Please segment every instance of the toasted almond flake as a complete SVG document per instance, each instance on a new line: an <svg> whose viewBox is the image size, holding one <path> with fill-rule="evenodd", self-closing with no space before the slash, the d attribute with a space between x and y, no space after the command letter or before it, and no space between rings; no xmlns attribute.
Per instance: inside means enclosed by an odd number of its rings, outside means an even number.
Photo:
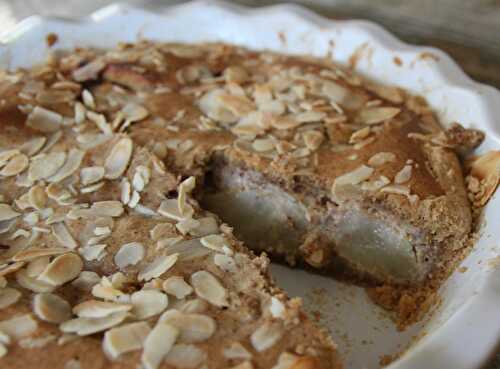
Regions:
<svg viewBox="0 0 500 369"><path fill-rule="evenodd" d="M41 293L48 292L52 292L55 288L55 286L42 281L37 280L36 277L32 277L28 275L27 271L24 268L16 272L16 281L20 286L33 292Z"/></svg>
<svg viewBox="0 0 500 369"><path fill-rule="evenodd" d="M0 172L0 176L8 177L17 175L24 171L28 167L29 163L28 157L23 154L18 154L13 156L3 168Z"/></svg>
<svg viewBox="0 0 500 369"><path fill-rule="evenodd" d="M81 102L77 101L76 103L75 101L74 112L74 120L77 125L84 123L86 116L86 109L84 105Z"/></svg>
<svg viewBox="0 0 500 369"><path fill-rule="evenodd" d="M59 286L76 278L82 270L83 266L83 263L80 257L74 253L66 253L55 258L39 276L37 280L48 283L55 286Z"/></svg>
<svg viewBox="0 0 500 369"><path fill-rule="evenodd" d="M190 219L184 219L180 221L176 224L176 227L179 232L184 235L190 234L192 230L196 229L198 228L200 224L198 220L192 219L188 218Z"/></svg>
<svg viewBox="0 0 500 369"><path fill-rule="evenodd" d="M186 343L193 343L206 341L208 339L216 332L216 324L215 320L208 316L194 313L182 313L173 309L169 309L160 317L159 322L166 323L180 329L179 341Z"/></svg>
<svg viewBox="0 0 500 369"><path fill-rule="evenodd" d="M257 352L262 352L270 348L282 338L284 332L282 327L280 323L265 322L264 324L260 325L258 329L250 336L250 340L252 345Z"/></svg>
<svg viewBox="0 0 500 369"><path fill-rule="evenodd" d="M133 242L122 245L115 255L113 260L119 269L123 269L131 265L135 265L143 259L145 253L144 248L142 244L138 242Z"/></svg>
<svg viewBox="0 0 500 369"><path fill-rule="evenodd" d="M79 317L84 318L103 318L115 313L120 312L127 312L132 309L132 305L127 304L123 304L112 302L107 302L95 300L87 300L73 307L73 313Z"/></svg>
<svg viewBox="0 0 500 369"><path fill-rule="evenodd" d="M258 152L265 152L273 150L275 147L275 141L269 138L265 138L261 139L257 139L252 142L252 149Z"/></svg>
<svg viewBox="0 0 500 369"><path fill-rule="evenodd" d="M37 321L33 318L31 314L27 314L15 317L8 320L0 321L0 331L1 331L10 337L14 339L20 339L24 337L28 336L32 334L37 330L38 326Z"/></svg>
<svg viewBox="0 0 500 369"><path fill-rule="evenodd" d="M391 182L388 178L384 176L380 176L379 178L369 181L363 182L360 188L364 191L377 191L387 185Z"/></svg>
<svg viewBox="0 0 500 369"><path fill-rule="evenodd" d="M8 163L11 159L12 158L20 154L20 151L17 149L6 149L8 150L1 151L0 154L0 167L2 167Z"/></svg>
<svg viewBox="0 0 500 369"><path fill-rule="evenodd" d="M111 200L107 201L94 202L90 209L94 216L105 217L119 217L123 212L123 205L118 201Z"/></svg>
<svg viewBox="0 0 500 369"><path fill-rule="evenodd" d="M99 283L100 282L100 278L97 273L88 271L82 271L78 277L73 281L72 280L71 285L81 290L91 290L93 286Z"/></svg>
<svg viewBox="0 0 500 369"><path fill-rule="evenodd" d="M1 331L0 332L0 343L5 344L7 345L11 343L11 339L5 332Z"/></svg>
<svg viewBox="0 0 500 369"><path fill-rule="evenodd" d="M89 186L80 188L80 193L84 194L86 193L90 193L98 191L98 190L105 185L104 181L100 181L102 182L99 182Z"/></svg>
<svg viewBox="0 0 500 369"><path fill-rule="evenodd" d="M168 294L175 296L178 299L183 299L189 295L193 292L193 288L180 276L171 276L164 281L162 285L163 290Z"/></svg>
<svg viewBox="0 0 500 369"><path fill-rule="evenodd" d="M47 197L44 186L42 185L37 185L32 187L31 187L28 193L29 202L32 207L39 210L45 208L47 201Z"/></svg>
<svg viewBox="0 0 500 369"><path fill-rule="evenodd" d="M169 223L159 223L154 226L150 231L150 236L153 241L157 241L164 238L175 234L175 230L173 225Z"/></svg>
<svg viewBox="0 0 500 369"><path fill-rule="evenodd" d="M63 116L60 114L50 110L43 108L37 105L28 116L26 121L26 125L36 130L43 132L54 132L58 130L61 126L63 122Z"/></svg>
<svg viewBox="0 0 500 369"><path fill-rule="evenodd" d="M99 298L106 300L113 301L117 301L125 295L122 291L111 286L101 284L97 284L93 286L91 291L93 296Z"/></svg>
<svg viewBox="0 0 500 369"><path fill-rule="evenodd" d="M204 270L193 273L191 276L191 283L196 293L199 297L204 299L214 305L219 307L223 307L228 306L227 295L227 291L222 285L217 278L210 273Z"/></svg>
<svg viewBox="0 0 500 369"><path fill-rule="evenodd" d="M372 108L367 108L360 111L358 115L357 119L361 122L368 125L377 124L393 118L400 113L401 109L394 107L376 107Z"/></svg>
<svg viewBox="0 0 500 369"><path fill-rule="evenodd" d="M146 322L137 322L110 329L105 333L103 343L103 350L109 359L113 360L118 358L121 354L141 349L147 336L148 336L151 330L149 326Z"/></svg>
<svg viewBox="0 0 500 369"><path fill-rule="evenodd" d="M176 221L181 221L187 218L191 218L194 213L194 209L188 204L185 205L184 210L184 214L180 213L178 205L178 201L174 199L168 199L161 202L160 206L157 210L159 214L171 219L178 220Z"/></svg>
<svg viewBox="0 0 500 369"><path fill-rule="evenodd" d="M52 232L55 237L59 243L61 245L70 249L74 249L79 246L78 245L69 231L67 227L64 222L60 222L52 225Z"/></svg>
<svg viewBox="0 0 500 369"><path fill-rule="evenodd" d="M101 132L106 135L112 135L112 129L111 125L107 122L106 117L102 114L98 114L92 111L87 111L86 115L89 120L94 123Z"/></svg>
<svg viewBox="0 0 500 369"><path fill-rule="evenodd" d="M187 301L179 307L179 310L184 313L191 314L199 314L204 312L208 310L209 306L209 305L206 301L199 298L196 298L191 300Z"/></svg>
<svg viewBox="0 0 500 369"><path fill-rule="evenodd" d="M19 147L19 151L23 153L28 156L32 156L36 154L40 151L47 140L45 136L41 136L39 137L35 137L24 143ZM0 158L0 165L1 167L1 162L2 160Z"/></svg>
<svg viewBox="0 0 500 369"><path fill-rule="evenodd" d="M390 152L380 152L376 154L375 154L368 160L368 164L373 167L379 167L385 164L391 162L395 162L396 158L395 154Z"/></svg>
<svg viewBox="0 0 500 369"><path fill-rule="evenodd" d="M86 89L85 88L82 92L82 98L83 102L87 108L94 110L96 107L94 98L90 91Z"/></svg>
<svg viewBox="0 0 500 369"><path fill-rule="evenodd" d="M105 161L105 165L106 172L105 177L109 179L116 179L120 177L125 171L130 161L132 154L133 147L133 143L131 139L127 137L124 137L117 142L112 149Z"/></svg>
<svg viewBox="0 0 500 369"><path fill-rule="evenodd" d="M7 287L0 290L0 309L3 309L15 303L20 299L21 295L21 293L17 290L16 289Z"/></svg>
<svg viewBox="0 0 500 369"><path fill-rule="evenodd" d="M227 255L221 254L215 254L214 257L214 264L224 271L233 273L237 271L237 266L235 261L233 257Z"/></svg>
<svg viewBox="0 0 500 369"><path fill-rule="evenodd" d="M412 173L412 166L410 165L405 165L395 176L394 180L395 184L402 184L407 182L411 179Z"/></svg>
<svg viewBox="0 0 500 369"><path fill-rule="evenodd" d="M145 369L157 369L160 365L173 346L179 335L179 329L168 324L159 322L151 331L146 338L144 342L144 349L141 357L141 361Z"/></svg>
<svg viewBox="0 0 500 369"><path fill-rule="evenodd" d="M217 234L211 234L213 235L208 235L201 238L200 239L201 244L206 247L217 252L221 253L225 253L227 249L231 249L230 244L226 238L221 235Z"/></svg>
<svg viewBox="0 0 500 369"><path fill-rule="evenodd" d="M82 66L77 69L73 70L72 75L73 79L78 82L83 82L96 79L101 71L106 67L106 63L101 59L96 59Z"/></svg>
<svg viewBox="0 0 500 369"><path fill-rule="evenodd" d="M148 110L144 107L135 103L127 103L123 108L121 111L122 112L125 119L130 123L140 121L146 118L149 114Z"/></svg>
<svg viewBox="0 0 500 369"><path fill-rule="evenodd" d="M4 344L0 343L0 358L4 357L7 353L8 352L7 348Z"/></svg>
<svg viewBox="0 0 500 369"><path fill-rule="evenodd" d="M383 187L380 191L382 192L396 194L408 196L410 195L410 189L407 187L403 185L399 184L393 184L395 185L390 185Z"/></svg>
<svg viewBox="0 0 500 369"><path fill-rule="evenodd" d="M146 319L153 316L161 313L167 308L168 304L168 299L167 295L159 291L153 289L151 290L142 290L136 292L131 295L131 302L133 306L133 311L136 318L141 320Z"/></svg>
<svg viewBox="0 0 500 369"><path fill-rule="evenodd" d="M6 278L2 276L1 278L0 276L0 288L5 288L7 285L7 280Z"/></svg>
<svg viewBox="0 0 500 369"><path fill-rule="evenodd" d="M168 354L165 358L165 362L170 365L176 368L183 369L193 369L197 368L205 361L207 356L205 352L199 348L194 345L190 344L175 344L171 349Z"/></svg>
<svg viewBox="0 0 500 369"><path fill-rule="evenodd" d="M201 111L210 118L216 121L223 123L233 123L237 121L237 117L224 103L224 102L218 98L227 94L223 89L216 89L209 91L199 100L198 104Z"/></svg>
<svg viewBox="0 0 500 369"><path fill-rule="evenodd" d="M33 181L44 179L48 178L55 174L63 165L66 160L66 152L51 152L51 153L40 155L33 159L30 165L28 172L28 178Z"/></svg>
<svg viewBox="0 0 500 369"><path fill-rule="evenodd" d="M177 236L179 237L164 238L157 241L157 250L163 249L164 248L168 248L178 243L184 239L182 236Z"/></svg>
<svg viewBox="0 0 500 369"><path fill-rule="evenodd" d="M131 208L134 208L139 204L140 198L141 200L140 196L139 192L138 192L134 190L132 193L130 200L127 205Z"/></svg>
<svg viewBox="0 0 500 369"><path fill-rule="evenodd" d="M33 306L33 311L38 318L45 321L52 323L61 323L70 319L71 317L71 307L69 303L65 300L57 295L50 293L42 293L34 295Z"/></svg>
<svg viewBox="0 0 500 369"><path fill-rule="evenodd" d="M80 179L82 183L82 185L86 186L100 181L100 180L104 178L104 171L105 173L104 167L94 166L96 167L89 167L83 168L80 172Z"/></svg>
<svg viewBox="0 0 500 369"><path fill-rule="evenodd" d="M225 358L230 359L242 359L249 360L253 357L249 350L246 349L241 343L237 342L234 342L231 344L223 350L223 354Z"/></svg>
<svg viewBox="0 0 500 369"><path fill-rule="evenodd" d="M76 318L65 322L60 325L60 330L65 333L75 333L81 336L85 336L94 334L108 329L118 325L124 321L127 318L128 314L127 312L117 312L102 318Z"/></svg>
<svg viewBox="0 0 500 369"><path fill-rule="evenodd" d="M16 263L8 264L0 264L0 277L4 277L7 275L15 272L22 268L25 264L24 262L14 262Z"/></svg>
<svg viewBox="0 0 500 369"><path fill-rule="evenodd" d="M350 172L344 174L336 178L334 182L334 186L352 185L356 185L367 179L371 176L374 171L374 169L365 165L361 165L361 166L357 168Z"/></svg>
<svg viewBox="0 0 500 369"><path fill-rule="evenodd" d="M193 176L191 176L179 184L178 189L178 207L179 213L182 217L186 215L186 211L190 210L189 209L186 205L186 197L192 192L196 185L196 178Z"/></svg>
<svg viewBox="0 0 500 369"><path fill-rule="evenodd" d="M154 278L159 277L173 267L177 261L179 256L178 252L173 254L159 257L154 261L147 266L139 273L138 278L139 281L148 281Z"/></svg>
<svg viewBox="0 0 500 369"><path fill-rule="evenodd" d="M301 123L297 121L294 117L290 116L279 116L281 117L276 117L271 121L271 125L275 128L279 130L286 130L295 128L301 125Z"/></svg>
<svg viewBox="0 0 500 369"><path fill-rule="evenodd" d="M82 247L78 251L83 258L88 261L101 260L105 257L107 253L106 250L107 244L97 244L95 245Z"/></svg>
<svg viewBox="0 0 500 369"><path fill-rule="evenodd" d="M47 256L53 256L63 254L70 251L66 248L41 248L34 247L21 251L15 254L12 258L13 261L28 261Z"/></svg>
<svg viewBox="0 0 500 369"><path fill-rule="evenodd" d="M78 149L72 148L69 152L66 160L63 166L53 175L46 179L50 182L59 182L67 178L77 171L81 164L83 160L85 153L84 151Z"/></svg>
<svg viewBox="0 0 500 369"><path fill-rule="evenodd" d="M0 202L0 222L10 220L17 217L21 215L21 214L13 210L11 206L7 204L1 204Z"/></svg>
<svg viewBox="0 0 500 369"><path fill-rule="evenodd" d="M484 206L495 192L500 182L500 151L491 151L475 159L472 163L470 169L470 176L467 178L475 178L480 181L481 191L475 193L473 205L477 207Z"/></svg>
<svg viewBox="0 0 500 369"><path fill-rule="evenodd" d="M371 127L369 126L365 127L364 127L352 133L349 139L349 143L354 144L362 141L370 135L371 131Z"/></svg>
<svg viewBox="0 0 500 369"><path fill-rule="evenodd" d="M320 121L324 119L326 115L326 113L318 111L307 111L295 115L295 120L300 123L307 123Z"/></svg>
<svg viewBox="0 0 500 369"><path fill-rule="evenodd" d="M28 276L32 278L36 278L47 266L50 262L50 257L46 256L42 257L40 257L30 261L26 267L26 272Z"/></svg>

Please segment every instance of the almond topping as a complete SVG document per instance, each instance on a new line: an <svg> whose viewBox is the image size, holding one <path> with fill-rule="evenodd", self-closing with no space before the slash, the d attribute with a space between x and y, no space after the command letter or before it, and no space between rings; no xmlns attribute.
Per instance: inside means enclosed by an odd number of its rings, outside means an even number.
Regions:
<svg viewBox="0 0 500 369"><path fill-rule="evenodd" d="M270 348L277 342L282 338L284 332L281 324L277 323L266 322L259 327L250 337L251 344L257 352L261 352L266 350Z"/></svg>
<svg viewBox="0 0 500 369"><path fill-rule="evenodd" d="M100 180L104 178L105 171L104 167L98 166L92 166L94 167L89 167L83 168L80 172L80 177L82 185L88 185L93 184L100 181Z"/></svg>
<svg viewBox="0 0 500 369"><path fill-rule="evenodd" d="M379 167L389 162L393 162L397 159L396 158L395 154L390 152L380 152L376 154L375 154L368 160L368 164L373 167Z"/></svg>
<svg viewBox="0 0 500 369"><path fill-rule="evenodd" d="M120 312L127 312L132 309L132 305L116 303L112 302L107 302L95 300L88 300L77 305L73 307L73 313L82 318L103 318L115 313Z"/></svg>
<svg viewBox="0 0 500 369"><path fill-rule="evenodd" d="M411 179L412 173L412 166L410 165L406 165L395 175L394 182L397 184L402 184L407 182Z"/></svg>
<svg viewBox="0 0 500 369"><path fill-rule="evenodd" d="M65 300L57 295L50 293L43 293L34 295L33 306L33 311L38 318L45 321L52 323L61 323L70 319L71 317L71 307L69 303Z"/></svg>
<svg viewBox="0 0 500 369"><path fill-rule="evenodd" d="M26 123L28 126L36 130L47 133L57 131L61 126L63 122L63 118L61 114L55 112L41 107L37 105L33 110L28 116Z"/></svg>
<svg viewBox="0 0 500 369"><path fill-rule="evenodd" d="M248 360L252 358L252 354L239 342L235 342L231 344L231 345L224 349L223 353L225 358L232 359L244 359Z"/></svg>
<svg viewBox="0 0 500 369"><path fill-rule="evenodd" d="M14 176L22 172L28 167L29 163L28 157L26 155L22 154L18 154L14 156L13 156L0 172L0 176L8 177L10 176Z"/></svg>
<svg viewBox="0 0 500 369"><path fill-rule="evenodd" d="M157 369L171 349L179 335L179 329L166 323L158 322L151 332L149 333L144 342L144 348L141 359L143 365L145 369Z"/></svg>
<svg viewBox="0 0 500 369"><path fill-rule="evenodd" d="M16 289L7 287L8 288L2 288L0 291L0 309L3 309L15 303L20 299L21 295L21 293L17 290Z"/></svg>
<svg viewBox="0 0 500 369"><path fill-rule="evenodd" d="M182 313L173 309L171 309L163 313L158 322L163 322L178 328L180 332L179 340L185 343L191 343L202 342L210 338L215 333L216 327L216 322L211 317L204 315L193 313Z"/></svg>
<svg viewBox="0 0 500 369"><path fill-rule="evenodd" d="M52 232L55 237L60 244L65 247L70 249L74 249L79 246L78 245L69 231L67 227L64 222L59 222L52 225Z"/></svg>
<svg viewBox="0 0 500 369"><path fill-rule="evenodd" d="M37 321L33 318L31 314L27 314L12 318L8 320L0 321L0 331L14 339L19 339L30 335L36 331L38 326Z"/></svg>
<svg viewBox="0 0 500 369"><path fill-rule="evenodd" d="M77 254L72 253L68 253L59 256L55 258L39 276L37 279L40 281L48 283L55 286L59 286L76 278L82 270L83 266L83 263L81 259Z"/></svg>
<svg viewBox="0 0 500 369"><path fill-rule="evenodd" d="M146 319L159 314L163 312L167 308L168 304L168 299L167 295L159 291L155 290L143 290L135 292L131 296L131 302L133 306L134 310L133 311L137 319Z"/></svg>
<svg viewBox="0 0 500 369"><path fill-rule="evenodd" d="M0 222L9 220L17 217L21 215L21 214L13 210L10 205L6 204L1 204L0 202Z"/></svg>
<svg viewBox="0 0 500 369"><path fill-rule="evenodd" d="M118 268L122 270L128 266L132 265L136 265L137 263L143 259L145 253L144 248L142 244L137 242L133 242L122 245L115 255L114 257L114 261Z"/></svg>
<svg viewBox="0 0 500 369"><path fill-rule="evenodd" d="M177 262L179 254L175 253L167 256L162 256L158 258L153 262L147 266L139 273L138 278L139 281L148 281L154 278L159 277L173 267L176 262Z"/></svg>
<svg viewBox="0 0 500 369"><path fill-rule="evenodd" d="M127 168L130 161L132 155L133 143L131 139L126 137L119 140L112 149L105 161L105 165L106 173L105 177L109 179L117 179L124 173Z"/></svg>
<svg viewBox="0 0 500 369"><path fill-rule="evenodd" d="M176 368L189 369L196 369L206 360L207 356L203 350L194 345L190 344L175 344L165 358L165 362L170 365Z"/></svg>
<svg viewBox="0 0 500 369"><path fill-rule="evenodd" d="M127 312L116 312L102 318L76 318L65 322L60 325L60 330L65 333L75 333L80 336L84 336L94 334L108 329L118 325L124 321L127 318L128 314Z"/></svg>
<svg viewBox="0 0 500 369"><path fill-rule="evenodd" d="M45 190L45 188L41 185L38 185L31 187L28 193L29 202L32 207L38 210L45 208L47 200L47 196Z"/></svg>
<svg viewBox="0 0 500 369"><path fill-rule="evenodd" d="M121 354L141 349L144 345L144 341L151 331L149 325L145 322L137 322L110 329L105 333L103 343L103 350L108 357L113 360L118 358Z"/></svg>
<svg viewBox="0 0 500 369"><path fill-rule="evenodd" d="M49 178L57 172L63 165L66 160L66 152L52 152L47 154L41 154L32 160L28 172L28 178L32 181Z"/></svg>
<svg viewBox="0 0 500 369"><path fill-rule="evenodd" d="M193 288L180 276L173 276L166 279L163 283L162 288L166 293L174 296L178 299L182 299L189 295L193 292Z"/></svg>
<svg viewBox="0 0 500 369"><path fill-rule="evenodd" d="M47 179L50 182L59 182L65 179L70 176L77 171L80 166L85 154L85 152L81 150L74 148L70 150L65 163L56 173Z"/></svg>
<svg viewBox="0 0 500 369"><path fill-rule="evenodd" d="M216 277L215 277L210 273L206 271L199 271L192 274L191 279L191 283L196 293L199 297L204 299L216 306L221 307L228 306L227 295L227 291L221 284Z"/></svg>
<svg viewBox="0 0 500 369"><path fill-rule="evenodd" d="M372 108L362 109L358 115L358 120L362 123L370 125L375 124L381 123L385 121L393 118L402 111L400 108L390 107L376 107Z"/></svg>

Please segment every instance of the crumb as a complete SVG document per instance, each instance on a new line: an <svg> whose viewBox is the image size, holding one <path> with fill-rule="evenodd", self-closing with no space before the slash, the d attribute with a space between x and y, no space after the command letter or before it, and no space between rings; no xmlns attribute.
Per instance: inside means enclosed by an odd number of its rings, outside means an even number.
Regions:
<svg viewBox="0 0 500 369"><path fill-rule="evenodd" d="M403 63L401 59L400 58L396 56L396 57L393 58L393 62L398 66L402 66Z"/></svg>

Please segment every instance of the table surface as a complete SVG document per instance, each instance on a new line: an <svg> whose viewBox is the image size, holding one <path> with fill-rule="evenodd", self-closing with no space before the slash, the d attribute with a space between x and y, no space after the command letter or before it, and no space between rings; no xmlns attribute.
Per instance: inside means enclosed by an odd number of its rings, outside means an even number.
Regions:
<svg viewBox="0 0 500 369"><path fill-rule="evenodd" d="M500 32L500 0L421 0L417 1L395 0L291 0L307 6L323 15L337 19L360 18L372 20L384 26L403 40L411 43L438 47L448 53L473 79L500 88L500 44L497 39ZM117 1L103 0L0 0L0 23L3 31L6 31L20 20L34 14L78 17L88 14L97 9ZM127 3L147 7L151 7L184 2L181 0L128 0ZM261 6L280 2L269 0L236 0L241 4L253 6ZM497 354L485 369L500 369L500 347Z"/></svg>

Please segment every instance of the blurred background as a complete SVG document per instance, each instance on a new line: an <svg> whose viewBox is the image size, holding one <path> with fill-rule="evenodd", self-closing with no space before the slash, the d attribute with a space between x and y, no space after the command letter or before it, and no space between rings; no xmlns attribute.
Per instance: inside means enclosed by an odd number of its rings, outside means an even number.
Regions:
<svg viewBox="0 0 500 369"><path fill-rule="evenodd" d="M445 51L452 56L471 77L477 80L500 88L500 0L332 0L287 1L299 3L325 16L336 19L362 18L374 21L384 26L403 40L415 44L435 46ZM19 20L35 14L52 15L75 18L87 15L100 8L115 2L111 0L0 0L0 18L1 32L8 32ZM153 8L185 2L177 0L129 0L123 2L142 7ZM258 0L238 0L231 2L256 7L279 3L284 1ZM485 369L500 369L500 349L496 358Z"/></svg>
<svg viewBox="0 0 500 369"><path fill-rule="evenodd" d="M500 43L498 39L500 32L500 0L328 0L291 0L308 7L326 16L339 19L350 18L362 18L376 21L407 42L435 46L449 53L470 76L479 81L500 87ZM34 14L53 15L68 17L80 17L106 5L116 2L111 0L0 0L0 23L4 32L21 19ZM145 7L154 7L184 2L177 0L129 0L124 2ZM239 0L231 2L257 7L283 2L267 0Z"/></svg>

